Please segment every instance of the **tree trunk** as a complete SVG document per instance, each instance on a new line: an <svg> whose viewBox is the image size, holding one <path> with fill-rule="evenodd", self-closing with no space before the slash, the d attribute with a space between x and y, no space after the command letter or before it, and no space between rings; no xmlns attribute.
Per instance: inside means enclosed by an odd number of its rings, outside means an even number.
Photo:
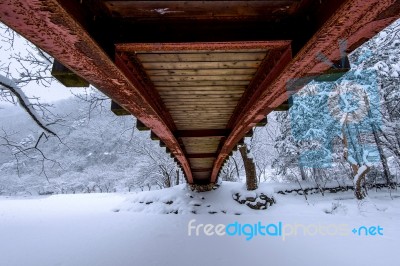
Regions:
<svg viewBox="0 0 400 266"><path fill-rule="evenodd" d="M299 167L302 180L305 181L307 178L305 171L304 172L304 167L300 164L299 163Z"/></svg>
<svg viewBox="0 0 400 266"><path fill-rule="evenodd" d="M246 182L247 190L254 190L258 188L257 180L255 164L252 158L248 157L247 145L245 144L241 146L239 148L244 164L246 176Z"/></svg>
<svg viewBox="0 0 400 266"><path fill-rule="evenodd" d="M388 165L387 160L383 152L381 142L377 133L374 126L373 127L373 133L375 142L377 146L381 162L383 167L384 176L386 180L387 184L390 184L390 173Z"/></svg>
<svg viewBox="0 0 400 266"><path fill-rule="evenodd" d="M175 184L176 186L179 185L179 184L180 180L179 182L180 177L179 170L176 170L176 175Z"/></svg>
<svg viewBox="0 0 400 266"><path fill-rule="evenodd" d="M374 140L377 146L380 158L383 168L384 174L387 184L390 184L390 173L386 158L383 151L382 144L382 143L378 135L378 131L375 124L371 122L370 124L373 132ZM372 120L373 116L372 118L371 108L367 97L365 100L368 104L368 115L371 120ZM389 120L390 118L390 112L389 114Z"/></svg>
<svg viewBox="0 0 400 266"><path fill-rule="evenodd" d="M344 149L344 157L349 163L351 167L353 174L354 177L358 176L356 177L358 178L354 178L355 191L355 195L358 200L360 200L364 199L366 195L365 194L362 190L362 185L365 180L366 175L370 169L367 165L364 170L360 173L359 172L360 166L349 160L348 147L348 142L345 131L345 123L342 128L342 133Z"/></svg>
<svg viewBox="0 0 400 266"><path fill-rule="evenodd" d="M362 173L357 173L358 177L355 182L355 194L357 199L360 200L364 199L366 195L365 194L362 189L362 184L364 183L366 174L369 172L369 167L365 167L365 171L364 169Z"/></svg>

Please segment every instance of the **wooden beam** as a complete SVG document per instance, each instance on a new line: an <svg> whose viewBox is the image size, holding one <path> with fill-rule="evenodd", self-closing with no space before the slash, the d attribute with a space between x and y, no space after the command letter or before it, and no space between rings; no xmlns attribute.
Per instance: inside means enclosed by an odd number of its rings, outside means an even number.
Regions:
<svg viewBox="0 0 400 266"><path fill-rule="evenodd" d="M156 140L160 140L160 138L152 131L151 130L150 136L151 140L155 141Z"/></svg>
<svg viewBox="0 0 400 266"><path fill-rule="evenodd" d="M179 130L174 132L175 137L178 138L182 138L201 137L225 137L229 135L230 131L226 129L210 129L208 130Z"/></svg>
<svg viewBox="0 0 400 266"><path fill-rule="evenodd" d="M120 116L131 115L131 114L119 105L114 101L112 99L111 104L111 110L115 115Z"/></svg>
<svg viewBox="0 0 400 266"><path fill-rule="evenodd" d="M136 124L136 128L140 131L146 131L150 130L147 126L142 123L139 119L137 119Z"/></svg>
<svg viewBox="0 0 400 266"><path fill-rule="evenodd" d="M255 125L258 127L262 127L267 125L268 124L268 120L266 116L265 118L260 121Z"/></svg>
<svg viewBox="0 0 400 266"><path fill-rule="evenodd" d="M246 133L245 137L252 137L254 133L253 129L251 129Z"/></svg>
<svg viewBox="0 0 400 266"><path fill-rule="evenodd" d="M56 60L54 58L53 67L52 65L51 75L55 78L62 84L66 87L89 87L90 84L84 79Z"/></svg>
<svg viewBox="0 0 400 266"><path fill-rule="evenodd" d="M286 101L274 109L273 111L288 111L290 107L289 100L286 100Z"/></svg>

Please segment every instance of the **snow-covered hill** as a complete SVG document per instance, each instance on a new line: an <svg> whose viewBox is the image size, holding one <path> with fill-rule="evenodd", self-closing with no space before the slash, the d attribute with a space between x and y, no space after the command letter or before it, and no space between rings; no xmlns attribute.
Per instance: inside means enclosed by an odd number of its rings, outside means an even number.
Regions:
<svg viewBox="0 0 400 266"><path fill-rule="evenodd" d="M43 139L38 146L43 155L37 151L33 149L18 153L19 148L31 148L36 144L40 131L24 112L15 107L4 106L0 111L0 121L4 131L1 136L7 135L7 139L13 143L16 147L0 145L0 194L34 194L51 192L56 193L102 192L123 191L131 189L135 186L139 190L148 184L153 187L157 185L151 177L157 169L148 170L150 166L149 153L156 158L161 157L160 164L164 160L166 165L174 166L173 162L165 152L165 148L160 148L157 142L152 142L149 137L149 132L140 132L135 129L135 120L133 116L117 117L109 109L110 101L103 103L104 109L98 108L89 112L89 104L73 98L57 103L51 110L57 113L64 120L53 127L60 138ZM43 161L43 156L47 158ZM6 142L2 140L1 144Z"/></svg>

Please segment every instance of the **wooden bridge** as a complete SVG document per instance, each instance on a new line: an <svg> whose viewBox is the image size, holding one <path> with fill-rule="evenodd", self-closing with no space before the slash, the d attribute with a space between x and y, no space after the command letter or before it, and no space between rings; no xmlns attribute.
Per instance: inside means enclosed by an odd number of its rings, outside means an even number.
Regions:
<svg viewBox="0 0 400 266"><path fill-rule="evenodd" d="M349 68L340 62L348 62L339 46L339 41L346 40L346 52L351 52L400 16L400 0L284 0L232 1L116 1L94 0L0 0L0 20L53 56L58 61L83 79L93 85L112 99L114 112L129 112L137 118L139 126L150 128L152 139L159 139L161 145L166 147L183 171L188 182L192 184L214 184L224 162L238 143L258 125L264 125L266 115L281 106L289 97L286 86L289 81L300 78L313 77L320 74L332 79ZM317 56L322 54L334 65L329 65Z"/></svg>

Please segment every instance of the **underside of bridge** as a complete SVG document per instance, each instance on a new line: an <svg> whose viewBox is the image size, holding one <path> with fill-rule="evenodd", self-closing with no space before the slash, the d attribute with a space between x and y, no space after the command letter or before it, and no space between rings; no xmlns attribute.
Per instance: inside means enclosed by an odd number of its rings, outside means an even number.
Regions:
<svg viewBox="0 0 400 266"><path fill-rule="evenodd" d="M345 55L339 43L346 43L345 52L350 52L369 39L400 16L400 0L333 0L185 1L114 1L92 0L2 0L0 4L0 20L43 49L68 68L107 95L151 130L153 136L166 146L182 169L188 182L192 184L207 184L214 183L224 162L235 147L267 114L277 108L288 99L287 83L300 78L311 77L340 69ZM321 60L321 53L327 60Z"/></svg>

